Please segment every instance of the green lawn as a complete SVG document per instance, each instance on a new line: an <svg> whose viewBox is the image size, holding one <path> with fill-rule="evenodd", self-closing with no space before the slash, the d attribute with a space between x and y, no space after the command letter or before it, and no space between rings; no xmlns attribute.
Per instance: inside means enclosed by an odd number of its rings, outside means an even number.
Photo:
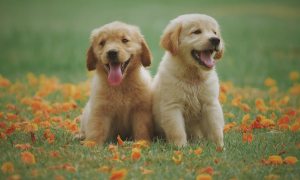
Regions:
<svg viewBox="0 0 300 180"><path fill-rule="evenodd" d="M11 178L15 175L23 179L52 179L60 177L67 179L101 179L111 177L112 170L126 169L128 179L195 179L202 169L209 166L213 168L212 179L262 179L273 176L282 179L300 179L300 169L299 162L293 165L283 164L279 165L265 164L270 155L280 155L283 159L289 155L300 159L300 134L296 127L300 125L300 106L299 79L291 80L288 75L293 71L300 73L300 2L295 0L276 1L246 1L228 0L230 1L169 0L163 1L155 0L146 2L134 0L130 1L109 1L95 0L86 2L78 0L68 1L46 1L30 0L26 1L2 0L0 4L0 74L11 82L5 86L5 80L0 79L0 167L6 162L11 162L15 170L10 173L0 169L0 179ZM81 146L79 142L72 139L77 123L73 121L80 113L88 97L88 78L85 63L85 54L89 44L89 37L91 30L111 21L120 20L140 27L152 51L154 58L150 73L154 75L164 51L159 47L159 38L168 21L183 13L206 13L216 18L220 24L226 45L225 57L216 65L221 82L233 82L233 88L226 83L221 86L228 90L223 92L227 100L223 102L226 123L236 122L235 126L225 134L225 151L217 152L213 144L205 141L191 143L187 148L179 149L161 141L156 142L141 151L141 158L136 161L131 160L131 152L132 142L126 142L124 146L117 148L121 159L117 161L111 159L112 154L107 145L102 148ZM243 133L240 129L245 114L250 114L249 126L261 114L276 124L253 129L247 133L253 134L253 141L246 143L242 141ZM21 153L27 151L18 149L14 145L29 143L31 147L27 150L34 155L36 164L25 164L21 159ZM177 149L183 154L180 164L173 163L172 157ZM281 117L288 117L288 130L283 131L279 124ZM263 99L267 110L262 112L255 104L256 99ZM53 143L47 142L46 129L50 129L55 138ZM276 85L264 86L264 80L270 77L276 81ZM200 147L204 151L198 156L192 151ZM231 101L241 96L241 102L236 105ZM151 174L143 174L142 168L151 170ZM274 93L268 92L272 87L279 90ZM57 157L49 155L54 151L60 155ZM37 76L26 76L30 71ZM104 172L103 166L108 166L108 172ZM42 99L34 98L38 93ZM38 76L45 73L46 77ZM31 124L36 128L30 129ZM292 86L296 92L291 91ZM53 80L48 77L58 78Z"/></svg>

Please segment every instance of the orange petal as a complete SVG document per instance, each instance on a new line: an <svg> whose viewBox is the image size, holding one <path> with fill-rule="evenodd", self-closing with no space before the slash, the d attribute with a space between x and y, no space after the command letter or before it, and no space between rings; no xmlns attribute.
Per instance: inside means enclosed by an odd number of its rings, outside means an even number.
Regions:
<svg viewBox="0 0 300 180"><path fill-rule="evenodd" d="M2 172L5 173L13 173L14 171L14 166L12 162L4 162L1 167Z"/></svg>
<svg viewBox="0 0 300 180"><path fill-rule="evenodd" d="M298 160L296 157L292 156L289 156L284 159L284 163L292 165L296 164Z"/></svg>
<svg viewBox="0 0 300 180"><path fill-rule="evenodd" d="M139 148L134 148L132 149L131 158L133 160L139 160L141 156L141 152Z"/></svg>
<svg viewBox="0 0 300 180"><path fill-rule="evenodd" d="M118 145L123 146L124 144L124 142L121 138L119 134L117 137Z"/></svg>
<svg viewBox="0 0 300 180"><path fill-rule="evenodd" d="M211 175L207 174L199 174L196 178L196 180L212 180L212 179Z"/></svg>
<svg viewBox="0 0 300 180"><path fill-rule="evenodd" d="M269 160L268 158L269 163L275 165L279 165L283 163L283 161L281 157L282 156L275 155L269 156Z"/></svg>
<svg viewBox="0 0 300 180"><path fill-rule="evenodd" d="M125 178L127 174L127 170L125 169L122 169L118 170L113 170L110 177L110 180L121 180L125 179Z"/></svg>
<svg viewBox="0 0 300 180"><path fill-rule="evenodd" d="M23 152L21 154L21 159L23 163L31 165L29 164L35 164L36 163L35 156L31 153L27 151Z"/></svg>

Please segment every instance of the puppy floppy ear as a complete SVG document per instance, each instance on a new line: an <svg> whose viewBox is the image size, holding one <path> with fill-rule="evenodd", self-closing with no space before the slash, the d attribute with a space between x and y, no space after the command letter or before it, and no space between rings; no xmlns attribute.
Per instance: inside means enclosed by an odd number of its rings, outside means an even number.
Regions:
<svg viewBox="0 0 300 180"><path fill-rule="evenodd" d="M145 38L142 38L141 47L142 47L141 58L142 65L145 67L147 67L151 65L152 55L148 46L145 40L143 39Z"/></svg>
<svg viewBox="0 0 300 180"><path fill-rule="evenodd" d="M160 45L165 49L171 53L172 55L176 55L178 50L179 44L179 38L181 30L181 28L182 28L180 24L175 24L177 25L168 25L163 34L161 37Z"/></svg>
<svg viewBox="0 0 300 180"><path fill-rule="evenodd" d="M93 47L91 45L87 52L87 60L86 58L87 68L90 72L91 71L96 69L97 60L93 51Z"/></svg>

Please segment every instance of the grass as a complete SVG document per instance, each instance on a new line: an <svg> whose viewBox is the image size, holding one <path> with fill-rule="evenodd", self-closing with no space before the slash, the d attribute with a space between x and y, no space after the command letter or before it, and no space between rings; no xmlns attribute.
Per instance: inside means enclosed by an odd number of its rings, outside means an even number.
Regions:
<svg viewBox="0 0 300 180"><path fill-rule="evenodd" d="M48 1L21 1L0 1L0 74L5 78L0 78L0 167L6 162L11 162L15 168L13 172L0 171L0 180L19 176L23 179L50 179L62 177L66 179L107 179L112 175L112 170L125 169L127 179L195 179L202 169L211 166L214 171L212 178L217 179L263 179L272 175L281 179L300 179L299 161L294 165L283 164L277 165L263 163L272 155L280 155L283 159L289 155L300 159L299 146L300 141L299 128L300 108L299 79L292 80L288 77L291 71L299 71L300 63L300 24L300 3L296 1L237 1L233 0L208 2L192 0L187 2L169 0L162 2L155 0L150 2L132 1ZM119 162L111 159L115 152L108 149L108 144L102 148L83 146L72 138L78 127L77 118L88 97L89 88L87 72L85 68L85 52L89 45L88 38L92 29L114 20L120 20L140 26L154 56L153 64L150 70L154 76L163 51L158 45L160 35L169 20L182 13L199 12L211 15L219 21L226 44L225 56L217 65L218 74L222 82L223 107L226 123L237 123L234 127L225 133L225 151L219 153L212 143L206 141L192 142L188 147L179 149L160 140L141 150L141 157L138 161L131 160L132 142L125 142L124 146L118 146ZM245 133L240 130L243 117L250 114L249 127L260 114L265 117L262 123L267 119L271 120L275 125L266 124L262 129L255 128ZM23 151L30 151L35 157L36 164L26 164L20 159ZM287 124L289 129L284 131L280 125L280 118L287 116L290 121ZM183 154L180 164L176 164L172 159L176 150ZM264 101L267 111L262 111L255 101L260 99ZM277 83L267 86L263 84L267 78L272 78ZM244 134L251 134L254 141L243 142ZM27 150L16 148L16 144L27 144L31 144ZM44 134L48 128L55 137L52 143L49 135ZM197 156L193 151L201 147L203 152ZM242 101L235 105L232 101L240 97ZM143 174L143 169L150 170L154 173ZM11 134L7 132L13 126L17 127ZM278 105L270 103L273 99ZM30 72L36 75L26 75ZM39 95L41 99L33 98ZM53 153L59 154L57 158ZM245 109L245 105L250 107Z"/></svg>

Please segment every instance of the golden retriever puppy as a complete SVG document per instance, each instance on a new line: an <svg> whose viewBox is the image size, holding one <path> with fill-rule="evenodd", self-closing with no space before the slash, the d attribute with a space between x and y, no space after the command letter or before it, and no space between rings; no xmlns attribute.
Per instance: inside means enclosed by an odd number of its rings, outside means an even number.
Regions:
<svg viewBox="0 0 300 180"><path fill-rule="evenodd" d="M206 137L216 143L218 147L223 147L223 131L224 121L222 109L218 99L219 93L219 81L215 69L216 59L220 59L224 50L224 45L221 36L219 26L215 19L206 15L198 14L187 14L178 17L170 22L166 28L161 38L161 45L166 51L158 69L158 72L154 79L152 87L153 91L153 113L156 125L159 132L164 134L169 142L176 144L178 146L185 146L187 143L187 139L199 138Z"/></svg>
<svg viewBox="0 0 300 180"><path fill-rule="evenodd" d="M91 36L91 45L87 53L87 68L89 71L96 70L95 74L92 81L91 94L89 100L85 106L81 120L80 138L83 139L94 141L101 145L108 140L115 139L118 134L123 138L132 138L135 140L151 140L153 128L151 94L151 77L149 73L145 68L151 64L151 53L142 35L137 27L120 22L112 22L92 31Z"/></svg>

